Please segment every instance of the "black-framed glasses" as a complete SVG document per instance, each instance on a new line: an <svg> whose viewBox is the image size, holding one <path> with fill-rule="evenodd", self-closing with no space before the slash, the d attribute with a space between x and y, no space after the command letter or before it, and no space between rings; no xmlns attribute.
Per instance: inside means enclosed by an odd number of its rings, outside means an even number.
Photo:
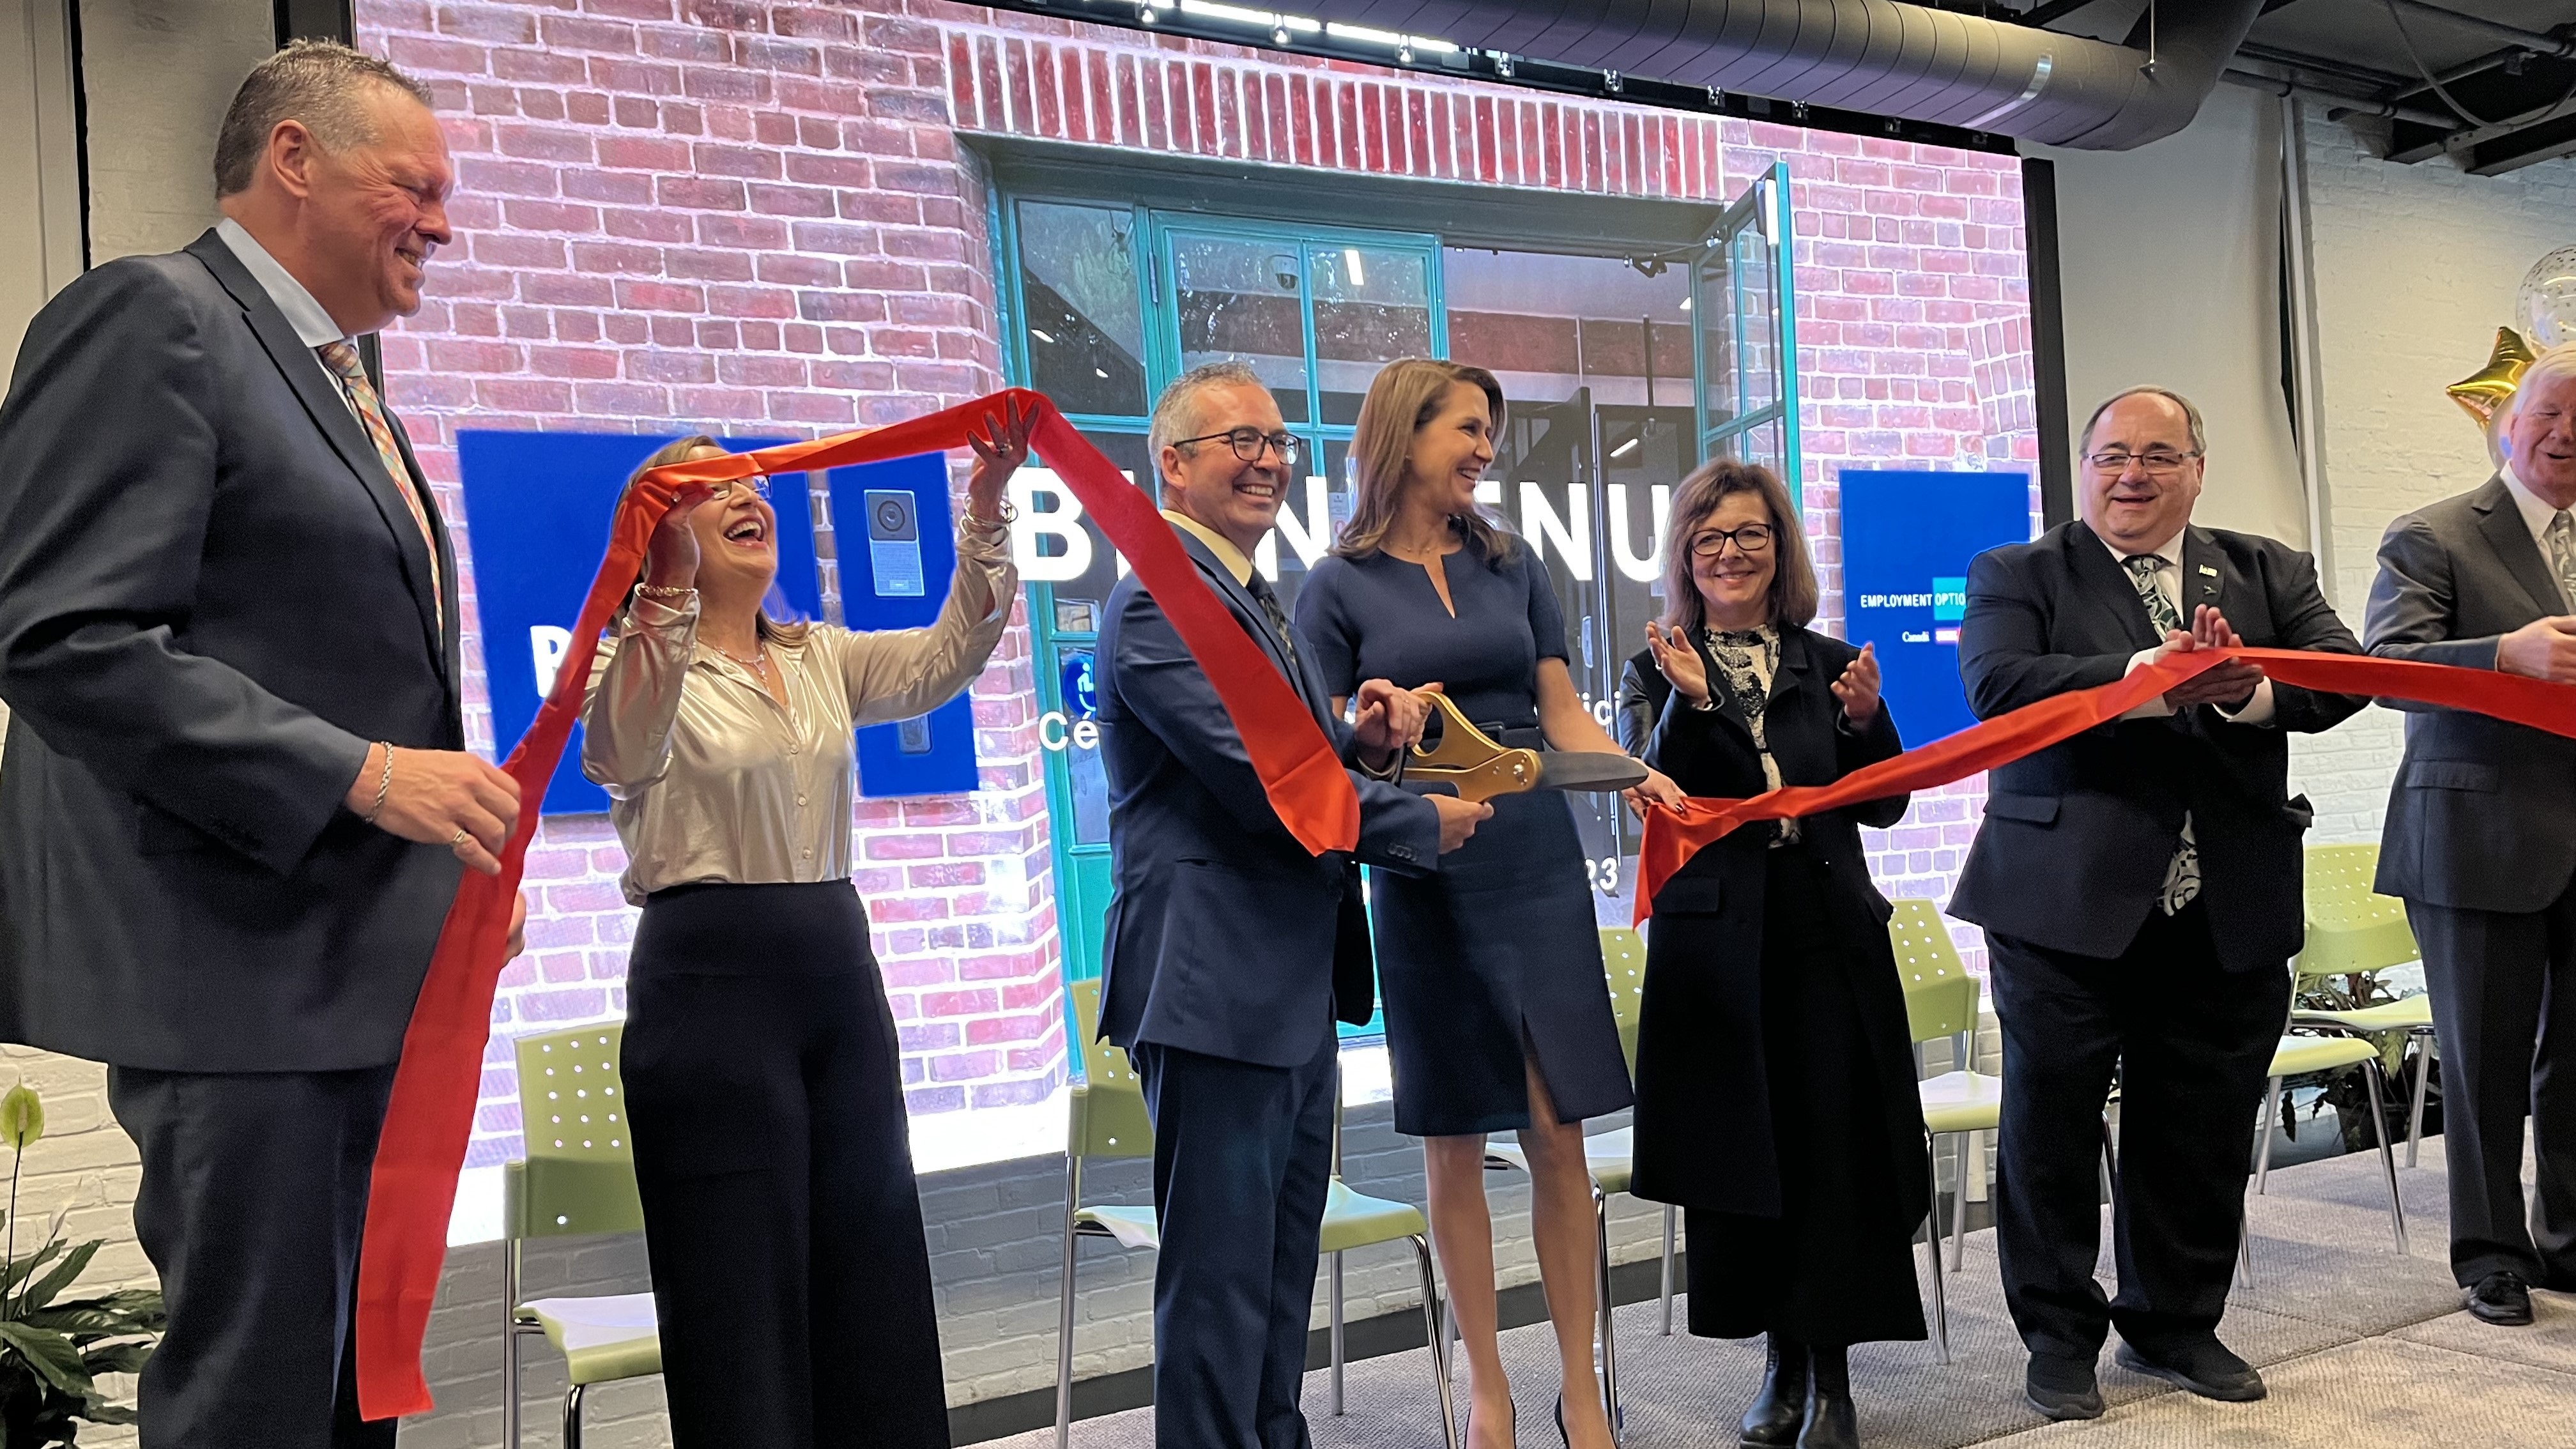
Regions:
<svg viewBox="0 0 2576 1449"><path fill-rule="evenodd" d="M1773 544L1775 530L1768 524L1745 524L1730 530L1711 529L1695 533L1688 542L1689 551L1696 557L1715 558L1722 554L1726 545L1731 539L1742 554L1751 555L1767 552Z"/></svg>
<svg viewBox="0 0 2576 1449"><path fill-rule="evenodd" d="M1183 446L1210 441L1225 440L1240 460L1249 463L1260 463L1265 447L1276 453L1282 466L1294 467L1301 448L1301 440L1288 432L1265 434L1249 426L1223 432L1176 440L1173 446Z"/></svg>
<svg viewBox="0 0 2576 1449"><path fill-rule="evenodd" d="M2097 471L2108 474L2124 473L2132 462L2139 463L2150 475L2164 475L2178 471L2187 461L2203 456L2200 450L2181 452L2169 449L2152 448L2135 454L2125 450L2106 450L2089 454L2085 461Z"/></svg>

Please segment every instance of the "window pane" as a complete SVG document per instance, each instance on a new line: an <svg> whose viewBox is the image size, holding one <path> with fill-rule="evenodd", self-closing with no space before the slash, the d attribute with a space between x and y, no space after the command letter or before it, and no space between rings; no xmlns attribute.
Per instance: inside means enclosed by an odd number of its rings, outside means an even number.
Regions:
<svg viewBox="0 0 2576 1449"><path fill-rule="evenodd" d="M1310 272L1313 280L1317 367L1323 423L1338 425L1354 424L1367 388L1382 365L1401 357L1430 355L1431 340L1427 257L1421 253L1364 247L1310 247Z"/></svg>
<svg viewBox="0 0 2576 1449"><path fill-rule="evenodd" d="M1692 390L1691 293L1688 265L1651 258L1563 256L1453 247L1445 252L1444 295L1450 357L1495 371L1510 405L1562 401L1586 386L1599 406L1688 406Z"/></svg>
<svg viewBox="0 0 2576 1449"><path fill-rule="evenodd" d="M1142 357L1143 327L1132 245L1133 216L1129 210L1024 202L1019 207L1020 269L1031 385L1067 412L1143 415L1147 405Z"/></svg>
<svg viewBox="0 0 2576 1449"><path fill-rule="evenodd" d="M1057 648L1059 694L1069 729L1065 751L1073 809L1072 846L1106 845L1108 838L1108 792L1102 760L1096 743L1086 746L1081 742L1089 736L1070 733L1071 725L1095 719L1097 695L1094 652L1088 646L1065 646Z"/></svg>
<svg viewBox="0 0 2576 1449"><path fill-rule="evenodd" d="M1183 369L1231 358L1247 360L1275 394L1284 419L1292 424L1307 421L1307 380L1302 293L1303 269L1297 247L1250 240L1176 235L1172 243Z"/></svg>
<svg viewBox="0 0 2576 1449"><path fill-rule="evenodd" d="M1088 632L1097 628L1102 606L1119 576L1112 547L1087 512L1073 527L1088 544L1087 550L1043 523L1075 505L1069 491L1058 484L1052 489L1035 489L1033 500L1043 505L1019 525L1020 532L1032 536L1039 557L1023 568L1029 582L1053 584L1056 628L1069 632ZM1150 486L1151 480L1145 466L1145 440L1142 434L1084 430L1083 436L1120 469ZM1062 576L1074 555L1087 552L1087 560L1069 577Z"/></svg>

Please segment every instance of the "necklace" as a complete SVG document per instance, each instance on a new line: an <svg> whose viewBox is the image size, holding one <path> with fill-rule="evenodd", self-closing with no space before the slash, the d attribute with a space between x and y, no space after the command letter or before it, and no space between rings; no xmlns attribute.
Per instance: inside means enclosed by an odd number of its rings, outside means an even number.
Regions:
<svg viewBox="0 0 2576 1449"><path fill-rule="evenodd" d="M754 658L747 660L707 640L708 647L739 666L751 671L766 683L768 676L767 659L765 646L757 647Z"/></svg>

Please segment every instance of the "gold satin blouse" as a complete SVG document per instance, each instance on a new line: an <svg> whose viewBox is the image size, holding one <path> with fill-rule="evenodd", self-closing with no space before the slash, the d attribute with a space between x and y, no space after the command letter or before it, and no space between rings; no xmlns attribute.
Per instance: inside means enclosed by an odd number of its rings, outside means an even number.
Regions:
<svg viewBox="0 0 2576 1449"><path fill-rule="evenodd" d="M594 660L583 712L583 772L612 796L612 820L630 861L621 885L630 904L664 888L689 883L791 883L842 879L850 875L855 727L911 718L947 702L977 677L1004 629L1017 583L1004 528L981 532L961 523L952 586L938 621L924 628L859 633L817 621L801 644L767 643L771 665L782 674L787 705L783 710L749 670L695 640L699 604L694 592L673 606L639 594Z"/></svg>

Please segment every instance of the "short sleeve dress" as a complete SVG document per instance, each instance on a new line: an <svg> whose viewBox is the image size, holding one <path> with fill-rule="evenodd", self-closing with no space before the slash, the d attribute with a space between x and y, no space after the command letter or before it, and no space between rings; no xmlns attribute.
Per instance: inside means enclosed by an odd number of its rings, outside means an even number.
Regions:
<svg viewBox="0 0 2576 1449"><path fill-rule="evenodd" d="M1496 799L1494 815L1434 873L1416 878L1372 873L1371 908L1393 1073L1397 1129L1416 1136L1474 1135L1530 1125L1524 1051L1533 1053L1560 1121L1576 1121L1626 1108L1634 1100L1610 1003L1581 845L1567 799L1558 792L1535 791ZM1535 678L1541 658L1567 658L1563 615L1544 567L1527 545L1514 539L1506 556L1490 561L1463 547L1440 560L1456 614L1444 609L1425 566L1382 554L1321 560L1298 593L1294 620L1334 696L1348 696L1366 679L1383 678L1405 688L1438 681L1470 721L1507 746L1540 748Z"/></svg>

